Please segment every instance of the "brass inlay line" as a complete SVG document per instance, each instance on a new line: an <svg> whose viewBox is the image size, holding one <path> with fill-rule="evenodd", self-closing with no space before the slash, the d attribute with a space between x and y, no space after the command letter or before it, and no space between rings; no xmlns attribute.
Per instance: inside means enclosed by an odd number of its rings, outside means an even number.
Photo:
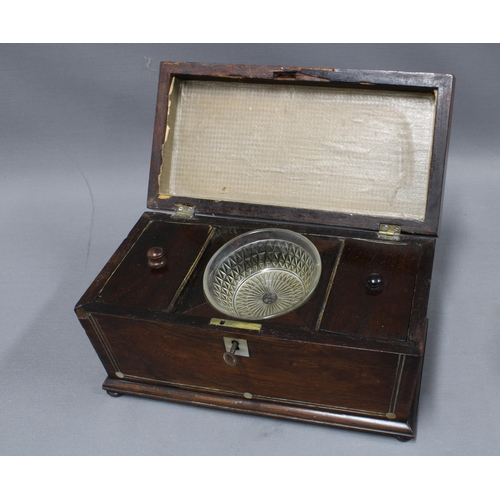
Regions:
<svg viewBox="0 0 500 500"><path fill-rule="evenodd" d="M315 329L316 331L320 329L321 324L326 307L331 291L340 260L345 244L345 239L340 239L340 244L335 263L327 288L323 303L316 323Z"/></svg>
<svg viewBox="0 0 500 500"><path fill-rule="evenodd" d="M399 354L398 359L394 381L394 384L391 396L388 412L387 414L388 418L395 418L395 413L399 392L402 377L405 361L406 355L402 354Z"/></svg>
<svg viewBox="0 0 500 500"><path fill-rule="evenodd" d="M148 223L130 246L128 250L115 268L97 294L97 297L101 297L103 291L106 286L123 262L128 255L135 246L135 245L149 226L153 221L150 220Z"/></svg>
<svg viewBox="0 0 500 500"><path fill-rule="evenodd" d="M350 240L362 241L372 243L394 246L406 246L411 245L411 242L398 241L394 240L390 241L386 241L378 239L372 239L356 237L351 237Z"/></svg>
<svg viewBox="0 0 500 500"><path fill-rule="evenodd" d="M213 326L222 326L227 327L244 329L251 330L260 331L262 326L261 324L245 322L243 321L238 321L226 319L216 318L212 318L209 324Z"/></svg>
<svg viewBox="0 0 500 500"><path fill-rule="evenodd" d="M88 318L90 322L93 327L95 332L103 347L115 371L121 373L121 371L111 351L111 349L100 327L94 317L89 312Z"/></svg>
<svg viewBox="0 0 500 500"><path fill-rule="evenodd" d="M361 414L376 417L382 417L386 415L380 412L343 407L332 405L325 405L309 402L297 400L257 395L253 393L251 398L282 404L295 404L300 406L298 407L311 408L321 410L330 410L338 412L347 412ZM244 395L244 393L214 388L182 383L159 380L140 376L123 374L124 378L139 381L148 381L165 384L166 387L170 386L190 390L201 390L206 391L209 393L219 394L234 397Z"/></svg>
<svg viewBox="0 0 500 500"><path fill-rule="evenodd" d="M419 248L419 252L417 268L417 272L415 278L413 289L413 292L410 316L408 322L408 327L405 333L403 340L408 341L409 334L410 332L411 322L415 308L416 297L417 285L419 281L419 276L421 268L422 251L422 247L420 244L416 244Z"/></svg>
<svg viewBox="0 0 500 500"><path fill-rule="evenodd" d="M207 247L215 232L215 227L210 226L209 232L205 241L197 256L184 278L173 297L166 310L166 312L172 312L175 306L177 300L188 281L201 258Z"/></svg>

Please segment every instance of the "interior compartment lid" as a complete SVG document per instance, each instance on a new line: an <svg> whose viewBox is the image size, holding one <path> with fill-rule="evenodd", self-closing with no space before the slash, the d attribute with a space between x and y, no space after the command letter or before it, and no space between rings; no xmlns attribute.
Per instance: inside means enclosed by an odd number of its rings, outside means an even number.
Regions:
<svg viewBox="0 0 500 500"><path fill-rule="evenodd" d="M287 68L181 63L161 63L150 181L148 208L174 211L177 204L193 205L198 214L344 226L378 230L381 224L400 225L402 232L436 235L439 222L453 90L453 76L440 74L326 69Z"/></svg>

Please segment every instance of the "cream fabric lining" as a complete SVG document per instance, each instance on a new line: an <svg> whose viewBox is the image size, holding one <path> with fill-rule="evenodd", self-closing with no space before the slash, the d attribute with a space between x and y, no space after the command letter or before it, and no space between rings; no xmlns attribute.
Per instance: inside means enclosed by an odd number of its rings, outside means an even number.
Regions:
<svg viewBox="0 0 500 500"><path fill-rule="evenodd" d="M291 207L416 220L423 221L425 217L436 103L434 93L413 93L285 85L251 84L185 80L172 85L160 183L160 196L176 196Z"/></svg>

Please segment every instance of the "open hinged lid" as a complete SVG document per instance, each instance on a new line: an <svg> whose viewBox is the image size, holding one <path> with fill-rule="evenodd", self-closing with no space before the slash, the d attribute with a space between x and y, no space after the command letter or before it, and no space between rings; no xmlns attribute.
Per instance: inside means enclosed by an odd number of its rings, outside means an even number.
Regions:
<svg viewBox="0 0 500 500"><path fill-rule="evenodd" d="M384 224L400 226L402 233L437 234L441 204L453 91L453 75L403 72L220 65L166 62L161 64L152 157L148 208L174 211L178 206L192 206L198 215L228 216L352 227L378 230Z"/></svg>

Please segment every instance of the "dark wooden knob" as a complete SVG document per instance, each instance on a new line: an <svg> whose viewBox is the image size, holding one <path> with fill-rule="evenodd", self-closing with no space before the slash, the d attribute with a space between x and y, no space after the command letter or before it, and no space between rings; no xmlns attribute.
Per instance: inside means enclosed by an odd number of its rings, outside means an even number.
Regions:
<svg viewBox="0 0 500 500"><path fill-rule="evenodd" d="M166 263L166 259L164 255L164 250L160 247L151 247L147 252L148 266L154 269L163 267Z"/></svg>
<svg viewBox="0 0 500 500"><path fill-rule="evenodd" d="M376 290L380 290L383 286L383 280L382 276L377 273L372 273L367 277L366 284L367 288L374 291Z"/></svg>

